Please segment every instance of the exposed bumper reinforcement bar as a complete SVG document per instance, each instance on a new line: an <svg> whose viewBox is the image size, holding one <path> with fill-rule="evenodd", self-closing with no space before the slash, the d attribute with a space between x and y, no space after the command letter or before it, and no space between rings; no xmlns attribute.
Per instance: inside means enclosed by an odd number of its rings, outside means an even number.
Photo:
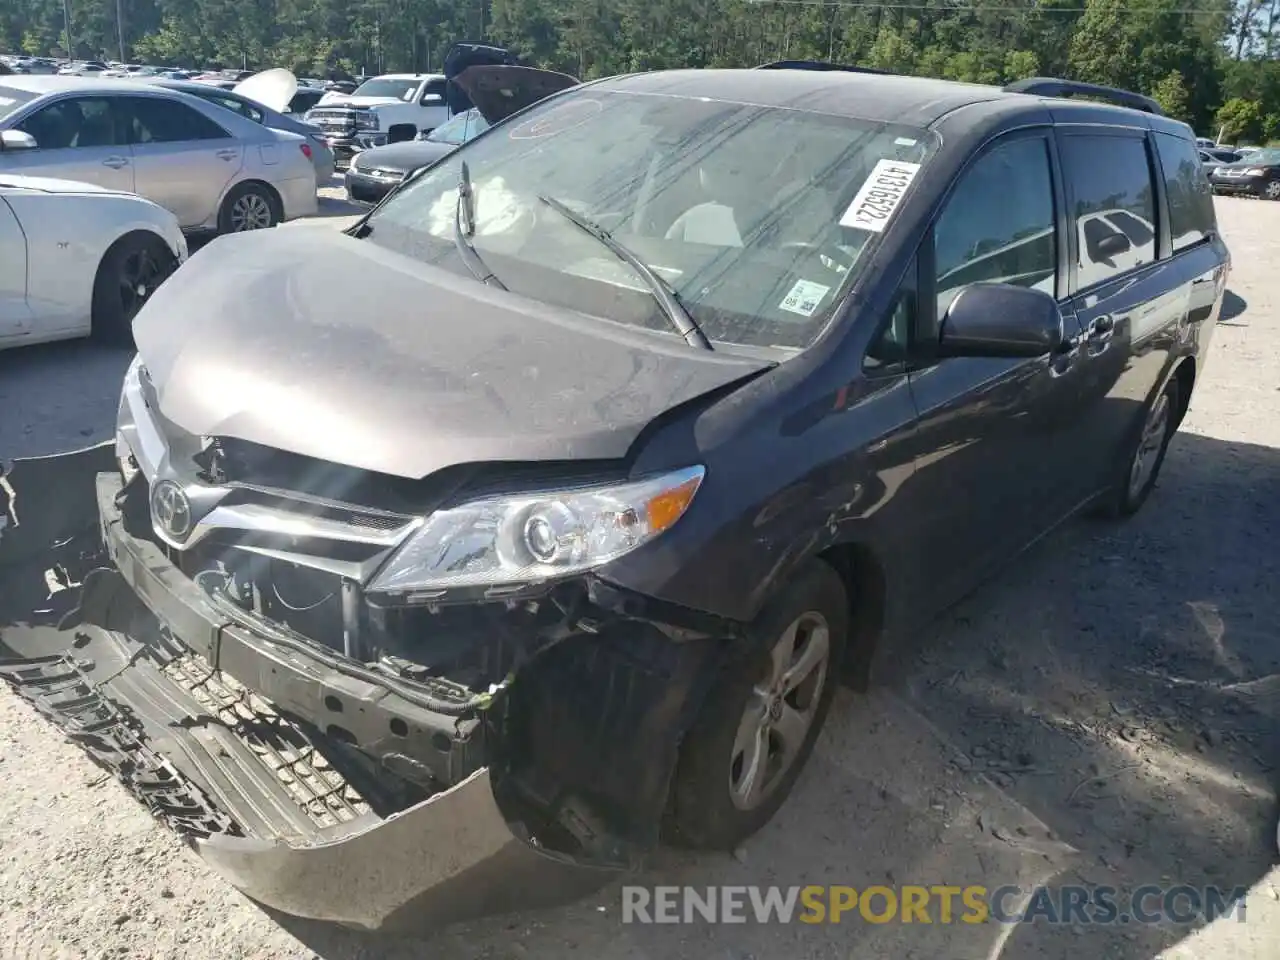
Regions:
<svg viewBox="0 0 1280 960"><path fill-rule="evenodd" d="M370 929L422 930L484 915L571 902L617 876L613 869L587 866L544 852L512 832L495 797L489 769L481 768L449 789L413 804L391 794L343 745L292 719L257 688L260 680L283 698L308 698L326 688L328 667L292 651L273 651L263 639L240 635L236 664L249 674L232 679L223 640L234 632L194 586L195 598L169 582L166 559L113 523L111 485L94 477L114 464L111 444L59 457L17 462L0 487L0 640L0 676L117 777L159 817L187 838L204 859L252 899L289 914ZM99 531L105 532L120 572L101 568ZM221 659L225 673L208 668ZM259 643L269 650L253 658Z"/></svg>

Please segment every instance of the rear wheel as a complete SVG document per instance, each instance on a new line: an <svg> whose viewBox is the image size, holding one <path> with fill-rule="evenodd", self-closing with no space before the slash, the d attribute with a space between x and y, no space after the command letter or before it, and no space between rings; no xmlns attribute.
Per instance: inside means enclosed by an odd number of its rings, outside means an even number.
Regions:
<svg viewBox="0 0 1280 960"><path fill-rule="evenodd" d="M270 228L280 223L283 218L280 202L272 190L264 184L246 183L235 187L224 200L218 219L218 233L223 234Z"/></svg>
<svg viewBox="0 0 1280 960"><path fill-rule="evenodd" d="M132 321L154 291L177 268L177 259L166 243L154 234L138 233L121 238L106 253L100 263L95 280L92 307L92 334L105 342L132 344Z"/></svg>
<svg viewBox="0 0 1280 960"><path fill-rule="evenodd" d="M808 758L828 712L837 681L849 624L848 600L840 577L826 564L815 560L806 565L781 596L758 617L742 655L730 662L716 682L682 746L665 825L666 838L673 843L707 849L732 849L767 823L786 800Z"/></svg>
<svg viewBox="0 0 1280 960"><path fill-rule="evenodd" d="M1103 504L1101 514L1116 519L1126 517L1138 512L1154 488L1171 439L1176 430L1181 401L1181 391L1178 378L1174 375L1159 395L1148 405L1138 437L1130 446L1128 456L1121 466L1121 471L1109 500Z"/></svg>

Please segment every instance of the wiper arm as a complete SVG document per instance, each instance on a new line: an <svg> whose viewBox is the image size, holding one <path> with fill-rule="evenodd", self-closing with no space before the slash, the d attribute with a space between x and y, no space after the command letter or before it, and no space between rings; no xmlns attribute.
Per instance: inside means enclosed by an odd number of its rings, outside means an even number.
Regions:
<svg viewBox="0 0 1280 960"><path fill-rule="evenodd" d="M663 312L675 328L691 346L709 350L714 349L708 340L668 283L633 252L613 238L608 231L584 217L554 198L540 194L538 199L553 209L585 233L595 238L619 259L634 269L646 283Z"/></svg>
<svg viewBox="0 0 1280 960"><path fill-rule="evenodd" d="M506 288L487 266L470 239L475 233L475 221L474 196L467 163L463 160L460 165L460 173L457 204L455 209L454 240L459 254L472 274L483 283L505 290Z"/></svg>

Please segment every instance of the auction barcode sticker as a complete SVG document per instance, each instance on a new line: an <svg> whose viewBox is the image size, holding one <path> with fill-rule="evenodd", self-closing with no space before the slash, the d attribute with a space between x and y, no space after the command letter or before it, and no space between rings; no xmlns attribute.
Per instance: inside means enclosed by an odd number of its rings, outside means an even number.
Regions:
<svg viewBox="0 0 1280 960"><path fill-rule="evenodd" d="M824 285L801 279L796 282L779 306L780 309L806 317L812 317L830 290L829 286Z"/></svg>
<svg viewBox="0 0 1280 960"><path fill-rule="evenodd" d="M876 165L839 221L840 226L860 229L876 233L883 232L922 165L916 163L881 159Z"/></svg>

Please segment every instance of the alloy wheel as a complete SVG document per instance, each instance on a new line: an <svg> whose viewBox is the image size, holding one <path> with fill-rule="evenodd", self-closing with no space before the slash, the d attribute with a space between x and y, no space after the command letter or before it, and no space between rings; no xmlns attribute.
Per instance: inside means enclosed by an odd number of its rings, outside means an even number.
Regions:
<svg viewBox="0 0 1280 960"><path fill-rule="evenodd" d="M1169 394L1163 391L1149 410L1131 466L1128 491L1131 499L1139 498L1152 481L1165 442L1169 424L1170 410Z"/></svg>
<svg viewBox="0 0 1280 960"><path fill-rule="evenodd" d="M1265 195L1270 200L1280 200L1280 181L1272 181L1265 187Z"/></svg>
<svg viewBox="0 0 1280 960"><path fill-rule="evenodd" d="M730 793L734 806L743 811L756 809L771 796L799 755L816 716L826 682L830 659L830 627L822 614L810 611L796 618L784 631L771 650L767 670L753 688L740 721L731 756L729 776Z"/></svg>
<svg viewBox="0 0 1280 960"><path fill-rule="evenodd" d="M230 214L231 232L241 232L269 228L272 224L272 213L270 204L266 198L256 193L246 193L235 200L231 208Z"/></svg>

